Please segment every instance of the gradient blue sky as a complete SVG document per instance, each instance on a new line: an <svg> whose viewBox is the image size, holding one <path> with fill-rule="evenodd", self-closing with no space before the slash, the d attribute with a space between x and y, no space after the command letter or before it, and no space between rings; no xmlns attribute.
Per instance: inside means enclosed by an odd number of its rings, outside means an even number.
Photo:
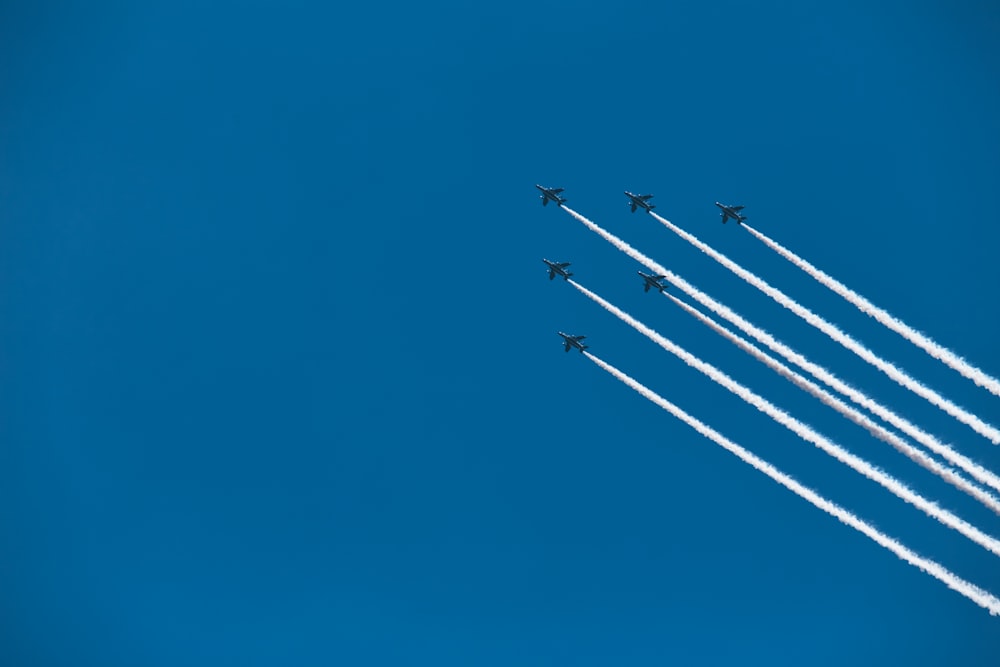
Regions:
<svg viewBox="0 0 1000 667"><path fill-rule="evenodd" d="M642 293L635 264L557 209L539 206L533 183L563 186L571 206L966 453L1000 471L1000 450L857 360L647 217L628 214L622 189L654 192L659 212L779 286L948 396L996 425L1000 402L830 294L733 225L720 226L712 201L743 202L754 225L990 372L1000 373L996 192L1000 176L1000 11L976 2L798 3L356 3L154 2L3 3L0 10L0 537L0 663L13 665L656 664L996 664L999 620L737 461L579 356L562 353L556 329L588 334L593 351L804 482L970 580L1000 594L1000 570L994 557L831 460L629 329L560 281L547 282L541 257L572 262L578 280L829 435L995 535L999 519L783 381L659 297Z"/></svg>

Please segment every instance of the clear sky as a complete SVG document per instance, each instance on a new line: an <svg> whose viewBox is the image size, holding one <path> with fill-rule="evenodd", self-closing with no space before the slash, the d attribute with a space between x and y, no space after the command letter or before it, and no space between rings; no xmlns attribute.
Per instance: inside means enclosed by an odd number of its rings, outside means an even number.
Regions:
<svg viewBox="0 0 1000 667"><path fill-rule="evenodd" d="M642 337L561 281L548 282L541 257L570 262L581 283L990 534L1000 535L999 518L753 361L659 296L642 292L634 263L554 206L540 207L534 183L565 187L570 206L976 460L1000 472L1000 449L875 371L643 214L629 214L622 190L653 192L658 212L737 260L983 419L1000 424L1000 402L831 294L733 224L721 225L713 201L741 202L756 227L991 373L1000 374L1000 241L995 206L1000 178L1000 11L983 2L785 3L538 2L462 3L152 2L29 2L0 4L0 623L0 663L25 666L320 665L997 664L1000 620L760 475L574 353L564 354L556 330L587 334L592 351L808 485L974 583L1000 595L997 558L837 463Z"/></svg>

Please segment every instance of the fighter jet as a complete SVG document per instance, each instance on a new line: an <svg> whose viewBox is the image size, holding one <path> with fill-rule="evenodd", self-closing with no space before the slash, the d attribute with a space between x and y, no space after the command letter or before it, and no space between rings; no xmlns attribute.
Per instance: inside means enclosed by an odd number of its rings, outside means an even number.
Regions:
<svg viewBox="0 0 1000 667"><path fill-rule="evenodd" d="M648 201L654 195L637 195L625 190L624 194L629 198L631 207L631 212L635 212L640 207L648 212L655 208L655 205L649 204Z"/></svg>
<svg viewBox="0 0 1000 667"><path fill-rule="evenodd" d="M579 342L586 338L586 336L580 335L571 335L561 332L557 332L564 340L564 351L568 352L573 347L577 348L581 353L590 347Z"/></svg>
<svg viewBox="0 0 1000 667"><path fill-rule="evenodd" d="M640 271L636 272L644 279L644 292L648 292L651 288L655 288L661 293L670 286L659 283L667 276L661 275L648 275Z"/></svg>
<svg viewBox="0 0 1000 667"><path fill-rule="evenodd" d="M560 197L559 194L564 191L564 188L548 188L536 184L536 188L543 193L539 196L542 200L543 206L547 205L548 201L553 201L560 206L566 201L566 198Z"/></svg>
<svg viewBox="0 0 1000 667"><path fill-rule="evenodd" d="M557 274L567 280L574 274L565 270L571 264L567 262L560 263L558 262L553 262L543 258L543 262L549 266L549 279L552 280Z"/></svg>
<svg viewBox="0 0 1000 667"><path fill-rule="evenodd" d="M731 218L741 223L748 218L738 213L745 207L741 205L737 206L730 206L722 204L719 202L715 202L715 205L721 209L722 224L726 224L727 219Z"/></svg>

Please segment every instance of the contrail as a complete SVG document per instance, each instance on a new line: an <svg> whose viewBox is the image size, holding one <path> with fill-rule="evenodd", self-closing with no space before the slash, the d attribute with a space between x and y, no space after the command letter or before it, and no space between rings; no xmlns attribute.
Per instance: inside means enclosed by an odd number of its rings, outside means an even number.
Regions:
<svg viewBox="0 0 1000 667"><path fill-rule="evenodd" d="M787 360L799 366L830 387L889 423L953 464L963 469L982 483L1000 491L1000 478L961 454L956 452L933 436L848 384L823 367L809 360L765 331L745 319L727 306L717 301L598 225L564 205L563 209L580 222L620 250L656 273L665 275L669 281L706 307Z"/></svg>
<svg viewBox="0 0 1000 667"><path fill-rule="evenodd" d="M935 578L988 611L992 616L1000 615L1000 600L988 592L952 573L937 562L921 557L894 539L886 535L845 509L798 482L769 463L743 448L614 367L588 352L583 352L589 359L638 393L685 423L741 460L820 509L863 534L904 561Z"/></svg>
<svg viewBox="0 0 1000 667"><path fill-rule="evenodd" d="M700 311L670 294L664 293L672 301L707 326L794 384L896 449L918 464L980 501L995 513L1000 514L1000 500L962 476L954 470L941 464L935 459L909 443L795 371L721 325Z"/></svg>
<svg viewBox="0 0 1000 667"><path fill-rule="evenodd" d="M1000 396L1000 381L966 361L956 354L872 303L868 300L759 231L744 223L743 227L759 240L824 285L888 328L894 331L962 375L995 395Z"/></svg>
<svg viewBox="0 0 1000 667"><path fill-rule="evenodd" d="M1000 557L1000 541L984 533L972 525L926 499L912 490L900 481L833 442L744 386L713 366L699 359L575 281L571 279L567 281L582 293L680 359L741 398L805 440L864 476L881 485L901 499L919 509L996 555Z"/></svg>
<svg viewBox="0 0 1000 667"><path fill-rule="evenodd" d="M769 296L778 303L875 367L902 386L915 393L971 428L994 444L1000 444L1000 430L984 422L975 415L958 406L882 358L826 320L812 312L765 281L664 218L650 211L651 216L744 280Z"/></svg>

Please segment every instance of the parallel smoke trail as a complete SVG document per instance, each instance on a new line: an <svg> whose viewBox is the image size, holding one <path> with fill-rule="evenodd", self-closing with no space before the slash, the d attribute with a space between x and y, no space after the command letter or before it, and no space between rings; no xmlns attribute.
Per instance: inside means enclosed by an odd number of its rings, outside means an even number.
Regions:
<svg viewBox="0 0 1000 667"><path fill-rule="evenodd" d="M893 553L902 560L937 579L953 590L966 597L995 616L1000 615L1000 599L975 585L962 579L934 561L921 557L894 539L886 535L845 509L826 499L773 466L725 437L614 367L588 352L583 352L589 359L641 395L668 412L743 461L818 508L865 535L875 542Z"/></svg>
<svg viewBox="0 0 1000 667"><path fill-rule="evenodd" d="M585 295L665 349L799 436L864 476L881 485L901 499L917 508L981 546L995 555L1000 556L1000 541L984 533L974 526L924 498L895 478L841 447L747 388L713 366L699 359L599 296L571 279L567 281Z"/></svg>
<svg viewBox="0 0 1000 667"><path fill-rule="evenodd" d="M961 468L978 480L1000 491L1000 477L954 450L936 438L840 379L821 366L812 362L762 329L754 325L728 307L702 292L682 278L646 256L622 240L573 210L562 206L570 215L620 250L656 273L665 275L668 280L703 305L787 360L799 366L824 383L900 430L953 464Z"/></svg>
<svg viewBox="0 0 1000 667"><path fill-rule="evenodd" d="M1000 500L963 477L954 470L943 465L920 449L914 447L894 433L886 429L856 409L850 406L784 364L735 334L685 302L669 294L663 293L672 301L707 326L794 384L893 447L921 466L939 476L978 500L994 512L1000 515Z"/></svg>
<svg viewBox="0 0 1000 667"><path fill-rule="evenodd" d="M743 223L745 229L766 245L810 275L819 282L833 291L888 328L894 331L962 375L995 395L1000 396L1000 381L960 357L956 354L872 303L864 297L806 261L764 234Z"/></svg>
<svg viewBox="0 0 1000 667"><path fill-rule="evenodd" d="M795 314L881 371L902 386L915 393L971 428L994 444L1000 444L1000 430L984 422L975 415L958 406L882 358L826 320L804 307L765 281L659 215L649 212L653 217L703 252Z"/></svg>

